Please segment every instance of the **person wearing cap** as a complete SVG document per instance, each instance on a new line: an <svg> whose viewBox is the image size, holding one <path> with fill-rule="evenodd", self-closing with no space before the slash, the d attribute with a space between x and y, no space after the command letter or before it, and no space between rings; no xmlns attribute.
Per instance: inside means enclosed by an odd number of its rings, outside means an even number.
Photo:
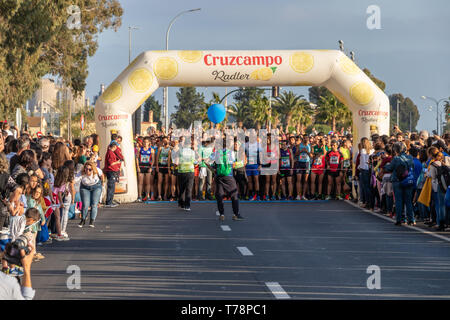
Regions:
<svg viewBox="0 0 450 320"><path fill-rule="evenodd" d="M123 156L117 152L118 148L118 143L114 140L109 144L105 159L105 165L103 171L107 178L107 190L106 203L105 207L111 208L117 206L117 204L113 203L114 194L115 188L115 184L119 177L120 169L121 165L121 161L123 161Z"/></svg>

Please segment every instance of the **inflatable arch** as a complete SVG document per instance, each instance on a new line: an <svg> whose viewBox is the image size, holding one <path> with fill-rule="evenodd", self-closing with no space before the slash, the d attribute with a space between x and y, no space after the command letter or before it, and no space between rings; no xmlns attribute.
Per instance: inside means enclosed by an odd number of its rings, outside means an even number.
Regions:
<svg viewBox="0 0 450 320"><path fill-rule="evenodd" d="M119 186L116 190L116 199L121 202L129 202L137 199L137 180L136 176L131 114L159 87L172 86L176 87L197 86L263 87L278 86L325 86L343 103L349 107L353 116L353 133L355 143L363 137L369 137L372 133L389 134L389 100L382 90L351 60L342 51L332 50L234 51L171 51L149 51L141 53L109 86L97 101L95 108L96 129L100 139L100 155L104 156L111 137L111 133L116 132L123 137L121 147L125 158Z"/></svg>

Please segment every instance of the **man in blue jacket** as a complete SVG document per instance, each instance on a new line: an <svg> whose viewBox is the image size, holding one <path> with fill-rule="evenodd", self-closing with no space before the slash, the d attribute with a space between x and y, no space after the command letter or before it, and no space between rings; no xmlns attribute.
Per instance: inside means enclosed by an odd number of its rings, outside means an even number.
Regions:
<svg viewBox="0 0 450 320"><path fill-rule="evenodd" d="M412 170L414 177L414 169L415 167L413 158L409 155L406 154L406 146L401 142L397 142L393 145L393 149L395 156L391 162L385 166L385 171L392 172L391 177L391 181L393 184L395 202L396 220L395 225L401 225L401 223L405 221L403 217L403 209L406 204L406 213L408 225L416 225L413 213L413 195L415 187L415 183L416 179L411 179L413 180L411 184L405 184L405 179L409 180L410 176L405 177L404 175L399 178L399 170L401 174L408 169L409 174Z"/></svg>

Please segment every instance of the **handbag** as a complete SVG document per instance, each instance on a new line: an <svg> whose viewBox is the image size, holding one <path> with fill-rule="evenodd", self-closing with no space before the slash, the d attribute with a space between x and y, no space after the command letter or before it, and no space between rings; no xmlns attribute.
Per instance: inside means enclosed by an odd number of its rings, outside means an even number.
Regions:
<svg viewBox="0 0 450 320"><path fill-rule="evenodd" d="M430 177L426 177L428 178L426 179L421 192L417 201L420 203L421 203L427 207L430 207L431 197L432 186L431 179Z"/></svg>

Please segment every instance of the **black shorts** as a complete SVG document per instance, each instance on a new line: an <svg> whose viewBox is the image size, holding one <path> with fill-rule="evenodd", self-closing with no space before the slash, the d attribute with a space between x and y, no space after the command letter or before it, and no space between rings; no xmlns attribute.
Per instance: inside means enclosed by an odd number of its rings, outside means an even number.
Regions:
<svg viewBox="0 0 450 320"><path fill-rule="evenodd" d="M168 169L167 167L163 168L165 167L159 167L159 168L158 172L162 174L168 174Z"/></svg>
<svg viewBox="0 0 450 320"><path fill-rule="evenodd" d="M328 176L331 176L329 177L335 178L339 177L340 173L340 171L335 171L335 172L328 170L327 171Z"/></svg>
<svg viewBox="0 0 450 320"><path fill-rule="evenodd" d="M298 174L309 174L310 172L310 162L304 162L297 161L294 165L295 169L295 173Z"/></svg>
<svg viewBox="0 0 450 320"><path fill-rule="evenodd" d="M292 171L294 170L290 169L280 169L280 177L284 178L285 177L291 177L292 175Z"/></svg>
<svg viewBox="0 0 450 320"><path fill-rule="evenodd" d="M140 172L141 174L145 174L150 173L150 171L151 167L145 167L139 166Z"/></svg>

